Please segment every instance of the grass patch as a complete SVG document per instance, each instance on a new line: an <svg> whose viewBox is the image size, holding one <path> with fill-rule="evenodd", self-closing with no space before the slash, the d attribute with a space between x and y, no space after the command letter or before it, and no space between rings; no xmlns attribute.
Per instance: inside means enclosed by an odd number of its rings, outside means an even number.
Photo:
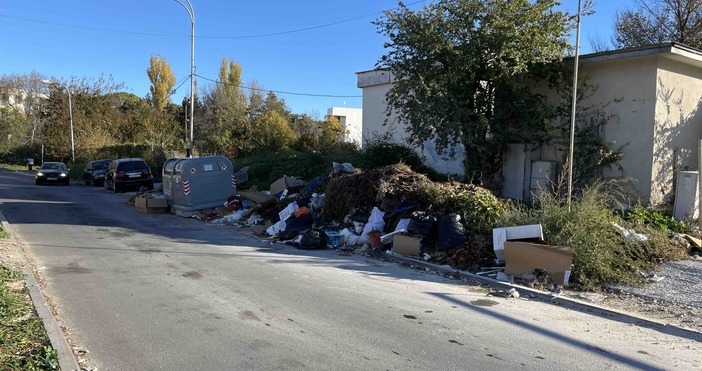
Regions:
<svg viewBox="0 0 702 371"><path fill-rule="evenodd" d="M5 231L1 226L0 228L0 238L5 238L9 237L9 235L7 231Z"/></svg>
<svg viewBox="0 0 702 371"><path fill-rule="evenodd" d="M19 165L4 163L0 163L0 168L4 169L13 170L26 170L28 169L27 165Z"/></svg>
<svg viewBox="0 0 702 371"><path fill-rule="evenodd" d="M19 273L0 265L0 369L7 370L53 370L58 368L57 353L51 346L43 325L42 320L38 317L24 284L24 277Z"/></svg>

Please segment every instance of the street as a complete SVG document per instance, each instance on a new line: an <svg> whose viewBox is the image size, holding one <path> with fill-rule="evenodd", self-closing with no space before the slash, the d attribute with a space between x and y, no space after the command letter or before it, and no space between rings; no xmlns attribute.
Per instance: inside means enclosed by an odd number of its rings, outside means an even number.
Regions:
<svg viewBox="0 0 702 371"><path fill-rule="evenodd" d="M590 369L701 369L700 345L695 339L668 335L655 330L523 298L509 299L486 296L485 290L425 272L355 254L346 257L333 250L305 251L245 236L238 229L165 214L139 214L134 207L122 205L132 193L116 194L101 189L74 184L67 186L35 186L32 174L0 170L0 207L44 279L44 293L57 307L56 317L80 347L88 350L89 363L101 370L230 370L309 369L332 370L500 370L517 368L535 370Z"/></svg>

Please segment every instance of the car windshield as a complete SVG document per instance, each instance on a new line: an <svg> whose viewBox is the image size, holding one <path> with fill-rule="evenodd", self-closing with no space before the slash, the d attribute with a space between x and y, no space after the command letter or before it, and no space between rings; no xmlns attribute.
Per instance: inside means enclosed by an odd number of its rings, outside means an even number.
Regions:
<svg viewBox="0 0 702 371"><path fill-rule="evenodd" d="M66 166L64 164L58 163L44 163L41 167L42 170L66 170Z"/></svg>
<svg viewBox="0 0 702 371"><path fill-rule="evenodd" d="M126 162L119 164L118 169L118 171L126 172L133 171L143 171L148 169L148 167L144 162L140 161L129 161L131 162Z"/></svg>
<svg viewBox="0 0 702 371"><path fill-rule="evenodd" d="M102 161L100 162L94 162L92 166L93 170L105 170L108 168L110 161Z"/></svg>

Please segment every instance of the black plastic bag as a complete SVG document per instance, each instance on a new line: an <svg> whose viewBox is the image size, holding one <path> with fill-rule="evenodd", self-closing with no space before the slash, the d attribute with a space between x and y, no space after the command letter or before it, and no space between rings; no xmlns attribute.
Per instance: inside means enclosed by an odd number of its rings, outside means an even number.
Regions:
<svg viewBox="0 0 702 371"><path fill-rule="evenodd" d="M298 248L306 250L323 249L327 247L328 241L328 237L325 232L320 230L311 229L301 233L300 242Z"/></svg>
<svg viewBox="0 0 702 371"><path fill-rule="evenodd" d="M287 240L295 238L299 234L303 231L311 228L313 223L313 219L311 214L306 214L299 217L292 215L286 220L286 227L284 230L279 232L279 240Z"/></svg>
<svg viewBox="0 0 702 371"><path fill-rule="evenodd" d="M410 221L407 228L407 233L411 235L417 235L426 236L430 235L432 228L437 221L436 217L422 211L416 211L411 214Z"/></svg>
<svg viewBox="0 0 702 371"><path fill-rule="evenodd" d="M436 246L438 250L447 250L463 246L468 240L468 239L463 226L460 221L461 219L459 215L455 214L450 214L442 217L439 223L438 234L438 240Z"/></svg>

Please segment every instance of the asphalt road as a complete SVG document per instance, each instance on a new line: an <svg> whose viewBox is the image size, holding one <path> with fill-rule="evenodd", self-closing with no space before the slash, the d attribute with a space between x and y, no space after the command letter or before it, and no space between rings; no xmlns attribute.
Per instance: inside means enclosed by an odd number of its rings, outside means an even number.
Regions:
<svg viewBox="0 0 702 371"><path fill-rule="evenodd" d="M671 336L657 331L532 300L487 297L484 292L435 275L357 255L343 256L332 250L303 251L246 237L233 227L224 227L170 215L137 213L134 208L120 204L130 196L82 186L35 186L29 173L0 171L0 207L45 278L45 293L57 305L59 321L66 326L79 346L88 350L89 361L100 370L254 370L288 369L351 370L502 370L515 368L537 370L588 369L701 369L700 344L691 338Z"/></svg>

